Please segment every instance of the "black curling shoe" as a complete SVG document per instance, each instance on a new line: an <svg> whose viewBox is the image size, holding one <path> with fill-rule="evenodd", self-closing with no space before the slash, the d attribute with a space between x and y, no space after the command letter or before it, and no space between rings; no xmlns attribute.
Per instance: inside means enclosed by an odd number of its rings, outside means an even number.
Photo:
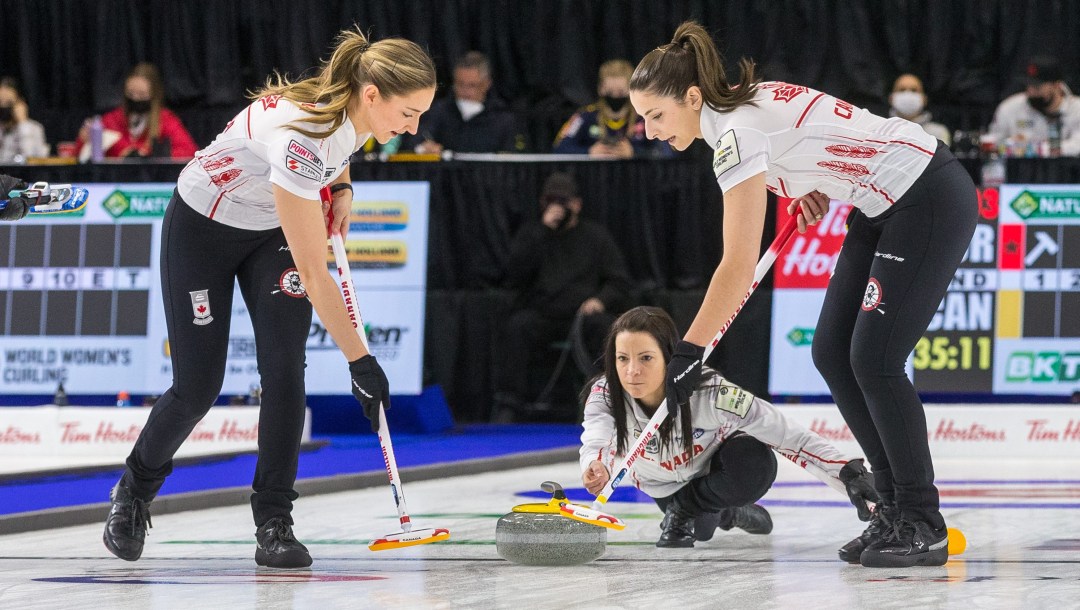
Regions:
<svg viewBox="0 0 1080 610"><path fill-rule="evenodd" d="M142 500L132 495L130 489L119 481L111 491L110 498L112 503L105 527L103 538L106 548L117 557L129 561L136 561L141 557L148 528L152 527L149 508L150 502Z"/></svg>
<svg viewBox="0 0 1080 610"><path fill-rule="evenodd" d="M721 518L717 526L721 529L727 531L733 528L739 528L750 534L763 535L771 533L773 526L770 514L764 507L756 504L749 504L743 506L725 509L720 512Z"/></svg>
<svg viewBox="0 0 1080 610"><path fill-rule="evenodd" d="M255 555L255 560L258 565L275 568L308 568L312 563L312 559L307 548L295 538L290 524L280 517L276 517L271 519L257 529L256 533L257 547Z"/></svg>
<svg viewBox="0 0 1080 610"><path fill-rule="evenodd" d="M881 539L883 534L890 528L892 521L898 516L896 506L880 503L875 506L872 512L870 521L867 527L859 536L852 540L839 549L838 554L840 559L848 563L860 564L862 551L873 543Z"/></svg>
<svg viewBox="0 0 1080 610"><path fill-rule="evenodd" d="M662 548L690 548L694 546L695 536L694 537L695 517L684 511L673 501L668 506L665 512L665 517L661 523L662 533L655 546Z"/></svg>
<svg viewBox="0 0 1080 610"><path fill-rule="evenodd" d="M895 520L887 531L883 534L881 539L870 544L860 555L860 562L865 567L887 567L942 566L948 561L948 540L946 528L934 529L926 521L911 521L901 518Z"/></svg>

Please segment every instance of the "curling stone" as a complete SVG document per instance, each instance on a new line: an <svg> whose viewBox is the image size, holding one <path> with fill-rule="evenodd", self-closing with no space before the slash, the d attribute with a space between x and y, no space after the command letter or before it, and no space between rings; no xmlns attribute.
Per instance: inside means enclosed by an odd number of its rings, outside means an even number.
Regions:
<svg viewBox="0 0 1080 610"><path fill-rule="evenodd" d="M602 556L606 549L607 532L605 528L564 517L560 513L560 504L568 502L561 484L549 481L540 485L543 490L552 493L550 502L515 505L512 511L499 519L496 528L496 550L500 557L515 563L542 566L577 565L592 561Z"/></svg>

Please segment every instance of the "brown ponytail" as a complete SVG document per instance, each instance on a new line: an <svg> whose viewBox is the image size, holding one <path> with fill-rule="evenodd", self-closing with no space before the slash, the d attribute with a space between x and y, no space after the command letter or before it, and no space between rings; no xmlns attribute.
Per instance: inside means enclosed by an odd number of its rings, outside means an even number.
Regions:
<svg viewBox="0 0 1080 610"><path fill-rule="evenodd" d="M325 103L322 107L304 109L311 116L304 121L327 126L326 131L312 131L293 124L290 128L307 136L318 139L327 137L343 124L346 118L344 112L351 98L366 84L375 84L381 96L390 97L408 94L421 89L434 88L436 83L434 64L426 52L414 42L398 38L384 39L371 44L360 30L345 30L340 33L330 59L324 62L318 75L296 82L291 82L276 72L260 90L251 93L250 98L256 99L269 95L278 95L298 103Z"/></svg>
<svg viewBox="0 0 1080 610"><path fill-rule="evenodd" d="M696 86L700 88L704 102L717 112L729 112L743 105L753 105L753 100L759 80L754 73L754 63L744 58L739 62L741 73L739 82L734 86L728 82L720 53L706 30L699 24L693 21L686 21L678 27L671 42L648 53L639 63L630 81L630 90L643 91L659 96L670 97L682 102L690 86Z"/></svg>

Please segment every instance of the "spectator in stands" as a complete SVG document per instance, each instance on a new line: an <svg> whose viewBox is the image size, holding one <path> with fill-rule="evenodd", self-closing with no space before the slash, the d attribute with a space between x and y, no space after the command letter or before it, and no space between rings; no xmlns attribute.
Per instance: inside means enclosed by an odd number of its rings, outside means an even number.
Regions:
<svg viewBox="0 0 1080 610"><path fill-rule="evenodd" d="M625 159L643 155L668 156L673 155L673 150L664 143L649 140L645 137L644 120L637 115L629 101L629 82L634 68L627 60L616 59L602 63L599 71L598 92L600 97L598 101L580 109L563 125L554 142L553 153L572 154L587 154L591 157Z"/></svg>
<svg viewBox="0 0 1080 610"><path fill-rule="evenodd" d="M192 157L198 148L178 117L165 107L164 86L158 69L151 63L140 63L134 67L125 79L123 104L102 116L104 132L103 145L105 156L114 158L133 157ZM80 131L77 143L80 150L85 149L79 156L84 159L89 156L90 119L89 118Z"/></svg>
<svg viewBox="0 0 1080 610"><path fill-rule="evenodd" d="M49 147L45 140L45 132L41 124L29 118L28 106L17 87L16 82L11 77L5 77L0 80L0 163L20 163L31 157L46 157L49 153Z"/></svg>
<svg viewBox="0 0 1080 610"><path fill-rule="evenodd" d="M401 148L423 154L440 154L445 150L470 153L523 152L525 148L525 138L516 118L506 103L493 92L490 62L483 53L471 51L458 60L453 70L453 94L437 101L421 119L419 131L415 136L406 136Z"/></svg>
<svg viewBox="0 0 1080 610"><path fill-rule="evenodd" d="M496 348L498 355L495 374L497 413L508 410L512 414L525 406L530 357L554 341L566 338L572 328L580 329L579 344L587 353L586 359L595 367L608 329L628 297L629 277L622 255L612 236L603 225L580 218L582 202L575 179L570 174L555 172L545 180L540 198L541 218L522 227L512 241L504 284L518 292L514 305L501 327L501 336ZM580 318L580 326L575 326L575 318Z"/></svg>
<svg viewBox="0 0 1080 610"><path fill-rule="evenodd" d="M916 123L923 127L924 131L951 146L951 136L947 127L940 123L932 121L932 114L926 110L928 101L922 81L916 76L910 73L899 76L895 81L889 98L890 106L890 116L896 116Z"/></svg>
<svg viewBox="0 0 1080 610"><path fill-rule="evenodd" d="M1063 80L1063 73L1059 60L1049 57L1033 57L1026 66L1027 85L1025 91L1009 96L997 106L989 131L999 145L1004 144L1012 154L1030 154L1046 156L1066 155L1071 156L1080 155L1080 101L1069 89Z"/></svg>

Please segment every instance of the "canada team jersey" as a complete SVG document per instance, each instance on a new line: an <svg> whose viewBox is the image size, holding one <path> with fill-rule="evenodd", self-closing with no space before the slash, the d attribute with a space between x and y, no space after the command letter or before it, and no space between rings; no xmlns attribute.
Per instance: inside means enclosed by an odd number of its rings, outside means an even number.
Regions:
<svg viewBox="0 0 1080 610"><path fill-rule="evenodd" d="M935 152L937 141L918 125L898 117L883 118L822 92L801 86L778 82L759 83L754 99L756 106L745 105L726 113L717 112L706 105L702 108L700 123L703 137L714 150L712 166L719 185L724 192L752 176L765 172L767 188L779 196L795 198L817 190L836 200L848 201L871 217L881 214L903 196L927 166Z"/></svg>
<svg viewBox="0 0 1080 610"><path fill-rule="evenodd" d="M232 119L209 146L197 152L181 173L177 185L179 194L189 206L211 219L236 228L256 230L272 229L280 226L271 185L276 185L301 198L320 201L320 188L335 181L348 164L351 156L368 138L358 139L352 124L348 119L328 137L321 139L310 138L288 127L292 122L314 132L326 127L303 121L309 117L304 107L275 94L256 100Z"/></svg>
<svg viewBox="0 0 1080 610"><path fill-rule="evenodd" d="M654 498L670 496L692 479L709 473L711 459L724 441L739 432L753 436L841 493L846 493L838 473L850 459L817 434L797 423L789 420L772 404L729 382L706 366L703 374L705 380L692 395L689 402L694 439L692 454L683 451L681 435L676 429L673 447L663 447L656 437L648 442L630 470L630 478L640 490ZM617 455L616 427L610 404L606 379L602 378L592 385L584 410L579 461L583 473L592 461L600 461L611 473L621 455ZM628 424L633 433L630 445L647 426L650 418L635 399L626 395L624 407L629 415Z"/></svg>

